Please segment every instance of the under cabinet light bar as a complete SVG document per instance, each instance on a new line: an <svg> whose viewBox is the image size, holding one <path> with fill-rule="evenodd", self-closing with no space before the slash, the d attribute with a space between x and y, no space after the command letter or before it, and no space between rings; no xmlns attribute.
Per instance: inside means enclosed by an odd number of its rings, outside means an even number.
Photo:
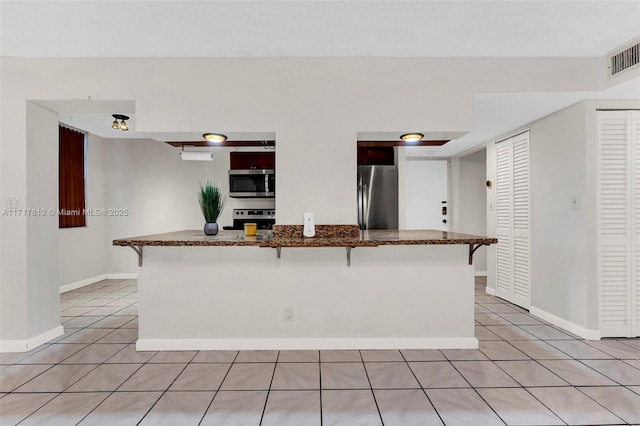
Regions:
<svg viewBox="0 0 640 426"><path fill-rule="evenodd" d="M180 155L181 155L182 160L197 161L213 161L214 156L214 152L191 151L181 151Z"/></svg>

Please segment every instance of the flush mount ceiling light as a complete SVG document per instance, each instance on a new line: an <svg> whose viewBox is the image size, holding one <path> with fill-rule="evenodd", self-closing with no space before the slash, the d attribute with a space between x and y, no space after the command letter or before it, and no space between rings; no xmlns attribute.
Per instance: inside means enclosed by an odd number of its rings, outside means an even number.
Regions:
<svg viewBox="0 0 640 426"><path fill-rule="evenodd" d="M115 118L112 124L112 129L119 129L123 131L127 131L129 130L127 124L125 120L129 120L129 117L125 115L117 114L113 114L111 115ZM120 122L117 121L120 120Z"/></svg>
<svg viewBox="0 0 640 426"><path fill-rule="evenodd" d="M203 136L207 141L217 143L221 143L227 140L227 136L222 134L212 133L207 133L203 134Z"/></svg>
<svg viewBox="0 0 640 426"><path fill-rule="evenodd" d="M422 133L408 133L400 136L400 137L404 142L408 142L411 143L420 141L424 136Z"/></svg>

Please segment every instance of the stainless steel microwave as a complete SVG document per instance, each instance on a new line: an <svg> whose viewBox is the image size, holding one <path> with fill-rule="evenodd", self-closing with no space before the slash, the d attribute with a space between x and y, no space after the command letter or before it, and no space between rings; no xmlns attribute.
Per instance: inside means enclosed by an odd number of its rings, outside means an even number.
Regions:
<svg viewBox="0 0 640 426"><path fill-rule="evenodd" d="M246 170L229 170L229 196L233 198L271 198L275 197L275 174L274 169L250 169Z"/></svg>

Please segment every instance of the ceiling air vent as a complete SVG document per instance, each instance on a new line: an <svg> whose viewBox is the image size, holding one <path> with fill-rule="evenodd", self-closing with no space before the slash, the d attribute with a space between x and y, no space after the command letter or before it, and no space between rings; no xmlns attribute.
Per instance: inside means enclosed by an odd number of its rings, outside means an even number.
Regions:
<svg viewBox="0 0 640 426"><path fill-rule="evenodd" d="M640 63L640 42L633 45L610 56L610 76L613 76L631 67Z"/></svg>

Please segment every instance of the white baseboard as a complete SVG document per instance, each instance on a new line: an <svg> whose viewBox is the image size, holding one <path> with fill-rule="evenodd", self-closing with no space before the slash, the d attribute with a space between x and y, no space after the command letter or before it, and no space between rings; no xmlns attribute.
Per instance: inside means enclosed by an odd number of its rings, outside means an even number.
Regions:
<svg viewBox="0 0 640 426"><path fill-rule="evenodd" d="M61 286L60 291L61 294L66 292L80 288L100 281L107 279L107 274L97 276L93 277Z"/></svg>
<svg viewBox="0 0 640 426"><path fill-rule="evenodd" d="M494 288L487 286L485 288L485 292L490 295L495 296L496 292Z"/></svg>
<svg viewBox="0 0 640 426"><path fill-rule="evenodd" d="M141 351L174 350L306 350L359 349L478 349L478 340L474 337L467 338L284 338L262 339L257 338L235 339L220 338L219 339L137 339L136 350Z"/></svg>
<svg viewBox="0 0 640 426"><path fill-rule="evenodd" d="M138 275L137 273L121 273L117 274L106 274L107 279L137 279Z"/></svg>
<svg viewBox="0 0 640 426"><path fill-rule="evenodd" d="M64 330L62 324L52 329L26 340L0 340L0 352L25 352L37 347L51 340L64 334Z"/></svg>
<svg viewBox="0 0 640 426"><path fill-rule="evenodd" d="M106 274L100 275L75 282L61 286L59 290L61 294L66 292L80 288L106 279L137 279L137 273L133 273L131 274Z"/></svg>
<svg viewBox="0 0 640 426"><path fill-rule="evenodd" d="M591 330L575 324L569 321L554 315L538 308L531 306L529 309L530 314L538 317L543 320L548 322L580 337L587 340L600 340L601 336L599 330Z"/></svg>
<svg viewBox="0 0 640 426"><path fill-rule="evenodd" d="M475 276L482 276L486 277L487 275L487 271L475 271Z"/></svg>

